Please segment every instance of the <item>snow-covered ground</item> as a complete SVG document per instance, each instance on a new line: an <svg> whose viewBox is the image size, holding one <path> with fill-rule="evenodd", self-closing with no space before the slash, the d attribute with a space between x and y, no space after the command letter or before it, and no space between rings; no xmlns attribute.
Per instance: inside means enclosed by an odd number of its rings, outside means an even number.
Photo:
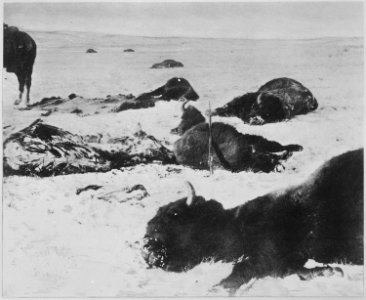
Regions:
<svg viewBox="0 0 366 300"><path fill-rule="evenodd" d="M140 252L147 221L153 217L158 207L185 196L184 180L191 180L198 194L221 201L227 209L264 193L300 182L324 161L337 154L363 146L363 39L330 38L307 40L251 40L130 37L85 33L58 32L30 32L38 44L38 53L34 69L31 101L36 102L44 97L57 96L66 97L72 93L88 97L104 97L109 94L137 94L157 88L173 77L185 77L201 97L194 105L203 111L207 110L209 100L216 107L277 77L291 77L301 82L313 92L320 105L315 112L295 118L288 122L249 127L236 118L213 118L231 124L244 133L258 134L281 143L295 143L303 146L304 150L295 154L284 163L285 169L282 173L232 173L218 169L210 178L208 173L178 166L144 165L101 173L71 175L46 178L6 177L3 182L3 295L11 297L54 297L191 296L220 296L223 292L212 292L210 288L230 273L232 266L226 263L204 263L185 273L170 273L157 269L147 269ZM78 134L100 134L118 137L139 127L170 145L178 138L169 133L180 121L180 102L157 103L153 108L80 117L74 114L55 113L43 118L45 122ZM256 281L250 289L241 288L236 295L261 296L271 295L290 296L350 296L363 295L363 266L342 266L345 277L316 278L310 281L302 281L295 275L284 278L265 278ZM11 131L24 128L40 116L40 112L19 110L12 105L18 94L15 74L3 73L3 126L11 125ZM136 184L144 184L150 196L141 200L133 199L123 190ZM172 58L184 63L184 68L155 70L150 68L153 63ZM91 184L103 185L102 189L76 194L76 190ZM97 49L98 54L85 54L87 48ZM125 48L135 49L135 53L122 53Z"/></svg>

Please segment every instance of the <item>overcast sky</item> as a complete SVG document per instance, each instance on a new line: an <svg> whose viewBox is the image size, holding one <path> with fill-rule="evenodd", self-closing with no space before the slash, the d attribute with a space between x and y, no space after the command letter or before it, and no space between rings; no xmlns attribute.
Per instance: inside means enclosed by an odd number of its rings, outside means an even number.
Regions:
<svg viewBox="0 0 366 300"><path fill-rule="evenodd" d="M177 3L59 3L4 3L4 21L10 25L14 25L24 30L67 30L101 32L145 36L177 36L210 37L255 38L308 38L328 36L363 36L363 2L345 2L255 2L197 3L193 2Z"/></svg>

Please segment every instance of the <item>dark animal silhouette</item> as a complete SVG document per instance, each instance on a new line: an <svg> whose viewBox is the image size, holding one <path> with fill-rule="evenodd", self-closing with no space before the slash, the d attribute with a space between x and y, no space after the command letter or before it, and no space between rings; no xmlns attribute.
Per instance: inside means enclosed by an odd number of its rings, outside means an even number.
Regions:
<svg viewBox="0 0 366 300"><path fill-rule="evenodd" d="M189 129L195 125L199 124L200 123L205 122L205 118L198 109L190 105L188 107L186 106L189 101L185 101L182 106L182 115L180 124L175 128L171 130L171 133L174 134L182 135Z"/></svg>
<svg viewBox="0 0 366 300"><path fill-rule="evenodd" d="M167 59L160 63L153 64L151 68L153 69L170 68L183 67L184 65L180 62L171 59Z"/></svg>
<svg viewBox="0 0 366 300"><path fill-rule="evenodd" d="M206 259L217 261L234 262L234 267L230 275L218 283L232 294L242 285L254 278L262 278L268 276L282 277L292 274L298 274L300 278L306 280L318 275L337 272L343 273L341 269L326 266L309 269L303 267L309 258L324 264L335 263L363 264L363 211L363 148L337 156L325 163L302 184L289 188L285 191L266 194L231 209L224 209L220 203L214 200L206 200L200 196L196 196L191 185L188 197L181 199L159 208L157 215L148 222L143 249L145 259L148 265L170 271L181 272L192 268Z"/></svg>
<svg viewBox="0 0 366 300"><path fill-rule="evenodd" d="M196 101L199 97L191 85L186 79L174 77L170 79L162 86L158 88L153 91L139 95L136 99L138 101L145 100L149 101L163 100L168 101L173 100L188 99L186 100Z"/></svg>
<svg viewBox="0 0 366 300"><path fill-rule="evenodd" d="M126 49L122 52L135 52L135 50L131 49Z"/></svg>
<svg viewBox="0 0 366 300"><path fill-rule="evenodd" d="M290 78L278 78L272 80L261 86L257 92L252 93L248 93L242 96L235 98L225 105L214 110L213 115L224 116L235 116L240 118L246 123L253 125L260 125L267 123L277 122L290 119L296 115L305 114L316 109L318 105L317 101L309 90L300 83Z"/></svg>
<svg viewBox="0 0 366 300"><path fill-rule="evenodd" d="M91 49L87 49L86 52L87 53L92 53L90 54L94 53L97 53L97 51L93 49L89 48Z"/></svg>
<svg viewBox="0 0 366 300"><path fill-rule="evenodd" d="M235 128L227 124L216 122L212 124L212 138L213 166L223 168L235 172L243 171L264 172L269 172L273 171L280 166L280 161L286 159L291 155L293 151L302 151L301 145L288 145L284 146L276 142L267 140L260 136L244 134L239 133ZM176 159L178 163L200 169L208 169L209 139L209 127L207 123L200 123L185 132L183 136L175 142L173 149Z"/></svg>
<svg viewBox="0 0 366 300"><path fill-rule="evenodd" d="M37 52L37 47L35 42L31 36L15 27L4 24L3 33L4 38L3 51L3 66L7 72L15 73L19 83L19 92L20 90L19 98L15 101L15 105L18 105L22 100L25 85L27 90L26 99L27 106L30 101L30 91L32 80L33 67Z"/></svg>

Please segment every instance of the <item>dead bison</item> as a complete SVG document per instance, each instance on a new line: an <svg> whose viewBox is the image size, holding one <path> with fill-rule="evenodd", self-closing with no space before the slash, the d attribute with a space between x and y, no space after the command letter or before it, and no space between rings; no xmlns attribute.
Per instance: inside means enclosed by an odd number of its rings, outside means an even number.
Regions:
<svg viewBox="0 0 366 300"><path fill-rule="evenodd" d="M198 109L192 106L191 105L187 106L188 101L185 101L182 106L182 115L180 124L175 128L171 130L171 133L174 134L182 135L189 129L195 125L199 124L200 123L205 122L205 118Z"/></svg>
<svg viewBox="0 0 366 300"><path fill-rule="evenodd" d="M171 68L182 67L184 66L181 62L170 59L167 59L160 63L153 64L151 68L154 69Z"/></svg>
<svg viewBox="0 0 366 300"><path fill-rule="evenodd" d="M179 100L184 98L188 100L195 101L200 97L198 95L190 84L186 79L174 77L167 81L166 84L160 87L153 91L139 95L136 99L138 101L146 101L144 100L150 101L163 100L167 101L174 100Z"/></svg>
<svg viewBox="0 0 366 300"><path fill-rule="evenodd" d="M27 106L30 101L30 91L32 79L33 65L36 57L37 47L35 42L31 36L15 27L4 24L3 32L4 36L3 53L3 66L7 72L15 73L19 83L19 92L20 90L19 98L15 101L15 105L18 105L22 100L25 85L27 89L26 100Z"/></svg>
<svg viewBox="0 0 366 300"><path fill-rule="evenodd" d="M296 115L305 114L316 109L318 105L317 101L309 90L300 83L290 78L278 78L272 80L261 86L257 92L249 93L234 99L222 107L216 109L212 115L225 116L235 116L240 118L246 123L253 125L261 125L265 123L279 122L285 120L291 119Z"/></svg>
<svg viewBox="0 0 366 300"><path fill-rule="evenodd" d="M291 155L293 151L302 151L301 145L288 145L284 146L276 142L267 140L260 136L244 134L239 133L235 128L227 124L216 122L212 124L212 128L213 166L223 168L235 172L245 171L262 172L270 172L275 170L280 164L281 160L285 160ZM209 127L207 123L200 123L185 132L183 136L175 142L173 150L178 163L200 169L209 169L208 163Z"/></svg>
<svg viewBox="0 0 366 300"><path fill-rule="evenodd" d="M302 184L290 188L284 191L271 193L256 198L232 209L224 209L220 203L214 200L206 200L200 196L196 196L192 186L190 186L188 197L181 199L159 208L155 217L148 222L144 243L144 258L149 266L177 272L188 270L206 259L217 261L233 262L234 266L230 275L218 284L232 292L252 279L273 276L283 277L292 274L298 274L301 279L309 279L317 274L331 273L337 270L342 274L342 269L326 266L308 269L303 266L309 258L324 264L333 263L363 264L363 148L340 155L326 162Z"/></svg>

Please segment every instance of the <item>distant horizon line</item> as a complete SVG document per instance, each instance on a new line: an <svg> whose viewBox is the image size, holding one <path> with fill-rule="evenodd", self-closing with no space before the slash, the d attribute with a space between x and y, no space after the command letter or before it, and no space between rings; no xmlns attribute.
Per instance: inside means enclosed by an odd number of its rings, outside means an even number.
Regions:
<svg viewBox="0 0 366 300"><path fill-rule="evenodd" d="M176 39L180 38L201 39L209 39L242 40L307 40L337 38L362 38L363 40L364 36L363 35L359 36L330 36L308 37L299 38L293 37L286 38L282 37L257 37L259 38L253 37L218 37L196 36L155 36L139 35L120 33L116 33L96 32L92 31L70 30L65 30L61 29L55 30L46 30L30 29L26 29L23 31L34 32L42 32L49 33L56 32L75 33L98 34L102 35L123 36L131 37L152 38L172 38Z"/></svg>

